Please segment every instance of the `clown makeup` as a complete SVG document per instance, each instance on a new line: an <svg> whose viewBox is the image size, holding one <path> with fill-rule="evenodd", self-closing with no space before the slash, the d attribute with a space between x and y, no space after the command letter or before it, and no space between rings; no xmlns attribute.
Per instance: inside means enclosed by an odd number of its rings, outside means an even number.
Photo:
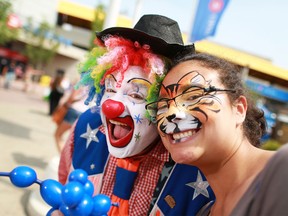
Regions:
<svg viewBox="0 0 288 216"><path fill-rule="evenodd" d="M166 86L162 85L160 92L160 100L147 106L153 106L157 110L156 115L158 128L162 136L172 133L171 138L175 142L180 142L197 133L201 128L203 123L207 121L209 117L209 113L218 113L221 108L221 100L216 95L217 92L226 91L230 91L230 90L218 88L210 85L211 81L206 80L198 71L191 71L180 77L176 83L172 83Z"/></svg>
<svg viewBox="0 0 288 216"><path fill-rule="evenodd" d="M150 145L158 136L157 130L155 130L155 126L147 119L145 117L145 107L148 91L151 86L153 81L148 78L148 74L144 72L142 68L137 66L130 66L125 73L125 76L120 86L118 82L121 78L121 74L116 72L106 77L105 82L105 91L101 103L102 110L101 111L101 116L108 138L108 144L109 152L114 156L118 158L130 157L140 153Z"/></svg>

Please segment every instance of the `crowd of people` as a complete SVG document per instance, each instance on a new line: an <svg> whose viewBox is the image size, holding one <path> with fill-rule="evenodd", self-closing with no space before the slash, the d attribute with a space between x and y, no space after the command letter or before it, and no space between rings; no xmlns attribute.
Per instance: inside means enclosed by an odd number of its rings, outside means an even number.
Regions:
<svg viewBox="0 0 288 216"><path fill-rule="evenodd" d="M54 135L56 146L60 154L63 147L64 142L63 138L64 134L68 131L79 116L83 112L88 108L84 103L85 97L85 90L81 88L76 90L74 88L74 84L65 77L65 73L63 69L58 69L55 74L51 79L50 86L47 88L43 89L43 99L47 93L48 105L48 115L52 117L53 113L61 106L67 107L67 112L62 121L56 123L56 129ZM41 81L40 82L40 77L44 73L40 71L33 68L33 66L28 64L25 68L21 63L13 59L9 61L1 61L0 86L3 88L8 90L13 87L17 80L17 89L19 84L23 85L20 90L25 92L29 92L33 89L32 84L39 85Z"/></svg>
<svg viewBox="0 0 288 216"><path fill-rule="evenodd" d="M19 61L14 59L10 59L0 58L0 87L5 89L8 90L14 87L14 86L17 81L20 85L21 84L20 88L23 92L27 92L34 91L39 83L40 79L41 76L44 75L44 71L35 69L32 65L25 62ZM19 87L18 84L17 87Z"/></svg>
<svg viewBox="0 0 288 216"><path fill-rule="evenodd" d="M0 85L5 89L10 89L13 82L15 80L18 78L22 78L24 75L23 65L19 63L15 60L11 59L12 60L1 59L0 64Z"/></svg>

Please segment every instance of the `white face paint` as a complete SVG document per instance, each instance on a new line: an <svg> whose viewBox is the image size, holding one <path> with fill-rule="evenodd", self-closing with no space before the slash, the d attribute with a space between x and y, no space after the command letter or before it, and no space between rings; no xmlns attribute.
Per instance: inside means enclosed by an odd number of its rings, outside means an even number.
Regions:
<svg viewBox="0 0 288 216"><path fill-rule="evenodd" d="M130 157L140 153L151 144L158 136L156 128L145 116L146 111L145 108L146 103L145 100L147 96L149 88L150 88L153 81L149 79L147 74L143 71L141 67L135 66L130 66L125 73L124 78L120 86L118 82L121 78L121 74L116 72L108 76L105 80L105 92L101 101L101 118L105 127L107 138L108 147L110 154L118 158Z"/></svg>

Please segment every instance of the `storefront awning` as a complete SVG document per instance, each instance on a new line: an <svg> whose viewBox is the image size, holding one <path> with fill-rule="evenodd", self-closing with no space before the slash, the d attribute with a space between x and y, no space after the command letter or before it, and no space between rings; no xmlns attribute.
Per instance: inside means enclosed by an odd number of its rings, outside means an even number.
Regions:
<svg viewBox="0 0 288 216"><path fill-rule="evenodd" d="M94 19L94 12L93 8L67 1L59 1L58 6L58 13L60 13L68 15L82 19L86 20L91 21Z"/></svg>
<svg viewBox="0 0 288 216"><path fill-rule="evenodd" d="M0 57L9 59L13 59L13 60L25 63L27 62L27 57L16 51L14 51L4 47L0 47Z"/></svg>
<svg viewBox="0 0 288 216"><path fill-rule="evenodd" d="M95 12L94 8L93 8L65 0L60 0L58 4L58 13L60 13L75 17L92 22L94 20ZM119 15L117 22L117 26L126 27L131 27L132 25L132 21L126 17L124 16Z"/></svg>
<svg viewBox="0 0 288 216"><path fill-rule="evenodd" d="M209 41L204 40L195 43L195 47L197 52L203 52L218 56L226 59L229 60L234 63L240 65L244 67L247 67L265 74L272 76L288 81L288 70L286 70L282 68L272 64L272 62L267 60L266 59L251 55L247 53L223 46Z"/></svg>

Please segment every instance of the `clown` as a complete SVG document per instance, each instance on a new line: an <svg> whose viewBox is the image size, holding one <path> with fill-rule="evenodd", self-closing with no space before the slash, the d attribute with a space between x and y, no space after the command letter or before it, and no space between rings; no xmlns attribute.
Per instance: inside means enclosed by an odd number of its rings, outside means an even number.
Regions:
<svg viewBox="0 0 288 216"><path fill-rule="evenodd" d="M106 64L114 65L104 74L103 80L105 87L105 92L101 102L101 106L102 110L101 115L102 121L104 125L106 134L108 137L107 141L109 153L118 158L124 158L134 156L141 153L152 144L158 142L158 134L155 130L155 127L148 118L145 117L146 111L144 105L147 99L149 90L156 82L157 77L161 78L166 70L164 62L161 58L151 52L149 46L142 46L136 42L128 41L125 39L117 37L110 37L105 41L105 45L110 51L102 57L97 60L101 67ZM98 68L96 67L91 74L92 77L97 76Z"/></svg>
<svg viewBox="0 0 288 216"><path fill-rule="evenodd" d="M188 185L194 180L199 186L205 179L194 166L177 165L170 159L169 154L161 142L155 126L153 117L146 111L145 105L156 100L161 82L170 67L171 60L177 52L185 50L194 51L194 45L184 46L178 24L169 18L157 15L145 15L138 22L133 29L120 27L110 28L96 34L98 46L91 51L87 59L81 66L82 78L79 85L87 85L91 87L87 103L96 98L96 105L81 115L61 155L59 170L59 180L64 184L67 180L67 176L71 170L80 168L86 171L94 185L94 194L102 193L108 195L115 204L110 210L108 215L146 215L150 214L167 215L177 214L182 215L193 215L204 204L214 198L208 184L205 190L209 194L199 195L199 190ZM174 185L175 181L182 182L179 187ZM180 181L176 179L183 174Z"/></svg>

